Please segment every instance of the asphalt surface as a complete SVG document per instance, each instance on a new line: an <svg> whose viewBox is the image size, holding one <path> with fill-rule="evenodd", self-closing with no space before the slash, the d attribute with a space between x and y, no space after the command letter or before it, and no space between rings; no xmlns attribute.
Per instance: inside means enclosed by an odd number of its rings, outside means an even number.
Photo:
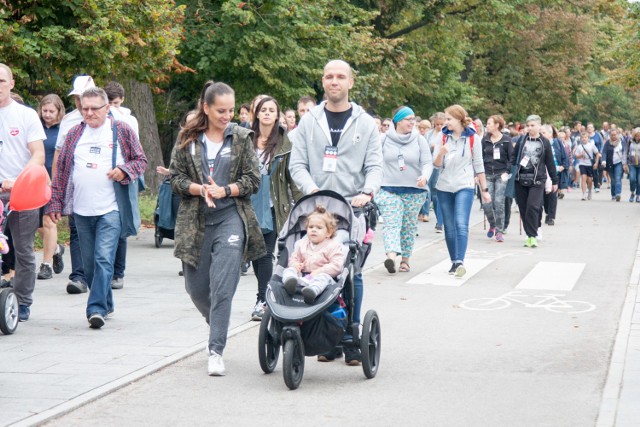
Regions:
<svg viewBox="0 0 640 427"><path fill-rule="evenodd" d="M374 308L380 316L382 333L382 359L377 377L367 381L361 367L346 366L341 359L327 364L307 357L301 388L290 392L283 382L281 361L273 374L262 374L257 357L258 323L249 321L257 286L253 274L243 277L234 301L231 335L224 355L227 377L207 377L204 345L208 330L184 291L179 262L172 257L170 240L156 250L151 230L130 241L125 289L116 292L116 314L101 331L90 330L83 315L86 296L65 295L66 276L38 282L31 321L21 324L14 335L0 337L0 425L31 425L78 426L96 422L109 425L251 425L266 423L281 425L323 425L346 422L351 425L522 426L637 426L640 419L640 301L636 294L639 277L640 204L610 201L606 189L588 202L581 201L575 191L559 202L556 226L543 226L539 248L524 249L515 212L503 245L487 238L478 204L474 204L465 280L453 281L439 265L448 258L442 234L435 234L433 222L421 223L410 273L387 274L379 229L365 275L364 311ZM528 276L541 269L540 289L522 288ZM494 298L496 303L483 305L483 298Z"/></svg>

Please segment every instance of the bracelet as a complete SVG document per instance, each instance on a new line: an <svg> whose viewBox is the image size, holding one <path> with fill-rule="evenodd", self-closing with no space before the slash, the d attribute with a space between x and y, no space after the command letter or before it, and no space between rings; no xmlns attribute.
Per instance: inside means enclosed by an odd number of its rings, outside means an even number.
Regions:
<svg viewBox="0 0 640 427"><path fill-rule="evenodd" d="M200 195L201 197L205 198L205 189L203 184L200 189Z"/></svg>

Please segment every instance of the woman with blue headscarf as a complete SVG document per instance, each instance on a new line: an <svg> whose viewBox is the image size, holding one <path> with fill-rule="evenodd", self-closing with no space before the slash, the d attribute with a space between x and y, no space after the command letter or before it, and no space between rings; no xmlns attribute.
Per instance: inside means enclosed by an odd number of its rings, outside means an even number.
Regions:
<svg viewBox="0 0 640 427"><path fill-rule="evenodd" d="M433 169L431 152L428 143L415 128L415 113L410 107L402 106L393 113L393 126L381 138L384 176L381 188L375 199L384 218L383 236L386 258L384 265L389 273L396 273L396 256L401 255L399 271L410 272L410 259L414 244L417 227L417 216L426 199L427 191L427 181Z"/></svg>

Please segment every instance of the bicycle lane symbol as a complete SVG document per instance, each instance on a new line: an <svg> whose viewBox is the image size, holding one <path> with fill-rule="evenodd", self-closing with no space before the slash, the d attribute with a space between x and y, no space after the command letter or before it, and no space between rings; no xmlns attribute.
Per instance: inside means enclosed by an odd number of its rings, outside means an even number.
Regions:
<svg viewBox="0 0 640 427"><path fill-rule="evenodd" d="M528 295L518 291L510 291L498 297L493 298L489 297L469 299L464 301L459 304L460 307L468 310L485 311L505 309L513 304L519 304L527 308L541 308L551 312L571 314L586 313L594 310L596 306L590 302L575 300L565 300L559 297L564 297L564 294L550 294Z"/></svg>

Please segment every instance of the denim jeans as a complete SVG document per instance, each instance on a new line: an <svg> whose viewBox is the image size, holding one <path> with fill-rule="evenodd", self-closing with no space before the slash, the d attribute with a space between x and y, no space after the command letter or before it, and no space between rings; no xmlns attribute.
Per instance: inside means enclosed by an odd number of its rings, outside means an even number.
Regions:
<svg viewBox="0 0 640 427"><path fill-rule="evenodd" d="M487 176L486 181L487 187L491 196L491 202L482 204L484 212L489 222L491 228L495 228L497 233L502 233L504 229L505 207L505 192L507 184L507 181L502 180L501 175L495 175L491 176Z"/></svg>
<svg viewBox="0 0 640 427"><path fill-rule="evenodd" d="M442 215L442 211L438 200L437 191L435 187L439 177L440 169L434 169L432 173L431 177L428 182L429 189L427 199L419 213L428 216L431 203L433 203L433 209L435 213L436 217L436 224L443 224Z"/></svg>
<svg viewBox="0 0 640 427"><path fill-rule="evenodd" d="M474 198L474 188L465 188L454 193L442 191L437 191L439 201L442 211L444 223L445 239L450 258L452 262L463 262L465 257L468 243L469 225L470 214Z"/></svg>
<svg viewBox="0 0 640 427"><path fill-rule="evenodd" d="M103 215L97 216L82 216L74 213L75 224L77 229L85 274L90 291L88 298L86 313L88 318L93 312L105 316L114 309L113 297L110 283L113 275L115 253L117 248L121 230L121 224L119 212L114 210Z"/></svg>
<svg viewBox="0 0 640 427"><path fill-rule="evenodd" d="M640 185L638 185L638 179L640 179L640 166L628 165L629 172L630 188L631 194L640 195Z"/></svg>
<svg viewBox="0 0 640 427"><path fill-rule="evenodd" d="M611 188L611 196L614 197L622 194L622 184L623 166L622 162L615 164L613 164L610 170Z"/></svg>
<svg viewBox="0 0 640 427"><path fill-rule="evenodd" d="M87 284L87 280L85 276L82 260L82 256L78 238L78 234L73 215L69 216L70 244L71 267L72 271L69 275L69 280L74 281L78 281L84 284Z"/></svg>
<svg viewBox="0 0 640 427"><path fill-rule="evenodd" d="M120 279L124 278L124 276L126 265L127 241L127 237L120 237L119 240L115 256L114 264L114 268L113 279Z"/></svg>

